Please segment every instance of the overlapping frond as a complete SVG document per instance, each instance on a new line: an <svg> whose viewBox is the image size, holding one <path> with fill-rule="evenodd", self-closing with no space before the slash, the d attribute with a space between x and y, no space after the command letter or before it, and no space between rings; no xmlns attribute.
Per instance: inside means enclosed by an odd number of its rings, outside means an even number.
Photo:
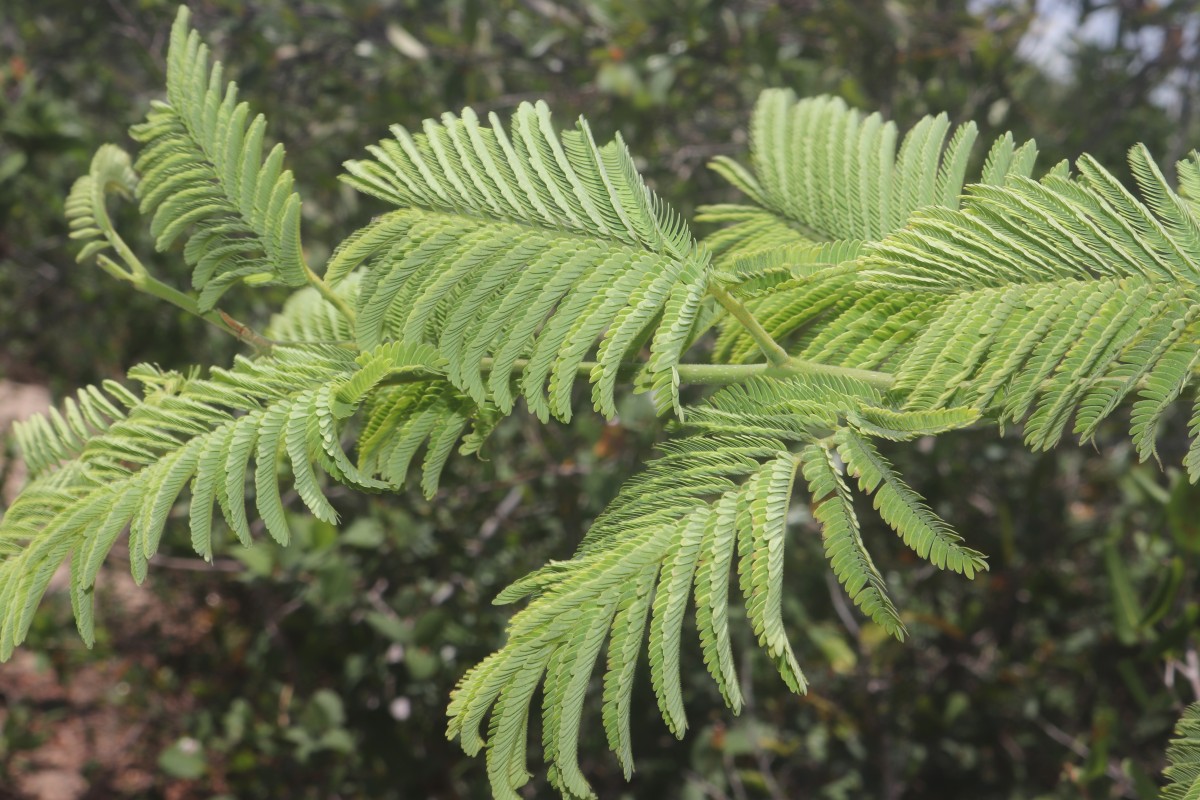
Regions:
<svg viewBox="0 0 1200 800"><path fill-rule="evenodd" d="M821 97L799 100L788 90L768 90L761 95L751 124L751 168L722 156L712 166L743 192L754 205L702 206L697 220L725 225L704 239L721 269L716 276L741 298L773 336L825 359L843 343L852 339L838 317L845 311L847 323L861 327L878 323L881 297L860 284L849 269L814 274L814 265L849 264L865 246L903 227L919 208L958 208L977 136L971 123L952 129L945 114L920 120L901 140L896 125L875 114L865 116L836 98ZM1032 172L1037 149L1031 141L1019 146L1006 134L991 145L978 178L982 183L999 185ZM728 322L722 326L717 353L724 359L741 362L758 357L754 341L741 326ZM895 309L906 308L911 321L926 304L919 296L892 291L886 301ZM885 356L907 336L903 328L877 340L879 353ZM873 364L869 347L849 355L857 366ZM820 319L824 337L813 323Z"/></svg>
<svg viewBox="0 0 1200 800"><path fill-rule="evenodd" d="M906 630L893 603L887 593L885 584L862 540L850 490L843 479L833 451L829 447L813 444L802 450L803 473L815 505L813 515L822 525L826 556L835 575L850 598L874 621L894 636L903 639Z"/></svg>
<svg viewBox="0 0 1200 800"><path fill-rule="evenodd" d="M171 32L167 69L167 102L155 102L144 123L132 127L131 133L143 146L135 167L142 178L137 190L143 213L154 211L151 229L160 250L168 248L177 238L190 233L183 257L193 267L192 283L199 292L198 303L201 311L210 310L220 296L238 280L299 286L306 282L306 269L300 238L300 197L293 189L293 173L283 168L284 149L278 144L263 156L266 121L261 115L251 118L248 103L239 103L236 83L224 84L220 61L209 64L208 49L195 31L189 31L187 7L181 7Z"/></svg>
<svg viewBox="0 0 1200 800"><path fill-rule="evenodd" d="M556 133L544 104L519 106L507 132L493 113L485 127L471 110L425 123L421 134L393 127L395 137L369 149L375 160L347 162L349 184L402 208L383 216L348 239L331 261L327 277L334 284L361 265L365 274L358 297L358 340L366 348L388 339L432 342L447 359L449 380L479 403L492 402L507 414L519 392L539 417L571 418L571 390L586 358L594 351L597 364L591 371L594 405L607 416L614 414L614 385L623 365L649 341L655 385L674 397L673 371L686 344L708 285L708 256L697 247L686 225L646 189L621 139L599 148L582 118L575 130Z"/></svg>
<svg viewBox="0 0 1200 800"><path fill-rule="evenodd" d="M141 581L184 490L192 545L204 559L213 556L216 510L244 545L258 525L280 543L289 539L282 482L321 520L336 521L327 479L365 490L392 489L414 471L430 496L452 451L474 452L521 396L539 418L569 420L577 377L588 376L596 409L612 417L618 379L654 389L659 410L679 407L680 355L724 312L704 300L715 280L723 303L743 302L762 330L739 312L717 335L711 377L724 381L772 351L771 373L727 387L679 418L660 458L624 486L568 561L552 563L504 590L498 602L529 601L512 619L506 646L465 674L451 700L449 733L471 754L486 747L488 775L498 797L513 797L526 780L527 731L533 698L542 686L542 744L552 784L568 797L592 794L578 764L579 735L596 665L604 657L601 717L608 741L627 774L632 770L630 723L633 681L645 645L651 685L667 727L680 737L687 727L680 667L684 618L693 613L706 667L732 710L743 705L729 631L733 575L755 637L793 691L806 688L782 612L787 525L797 479L807 491L829 564L850 599L883 630L902 639L906 628L862 537L853 487L872 497L877 514L922 560L970 577L987 565L897 474L873 442L903 441L970 425L984 413L1003 424L1022 423L1033 447L1050 448L1070 429L1085 439L1132 398L1131 431L1138 453L1148 459L1163 415L1194 385L1200 357L1200 155L1181 163L1178 194L1143 148L1130 152L1137 197L1089 157L1031 180L1036 148L1002 136L987 153L977 183L963 189L975 149L976 127L928 116L907 132L830 97L801 100L783 90L765 91L752 117L750 168L719 158L713 167L747 195L747 204L706 207L699 218L727 225L699 246L686 225L648 190L621 139L598 147L586 122L560 134L543 103L520 105L507 127L467 109L369 147L371 160L347 162L346 182L397 207L344 240L320 283L305 264L300 242L300 203L280 145L263 154L265 127L222 76L182 10L171 33L167 95L132 133L144 146L135 171L124 151L105 145L66 202L73 235L110 272L116 258L138 268L108 220L105 197L112 192L138 196L161 250L182 236L203 313L235 282L304 284L267 328L269 353L201 378L142 366L130 372L141 394L111 381L16 429L34 479L0 521L0 659L21 641L54 571L69 559L73 608L84 640L93 639L92 589L101 563L126 529L133 574ZM1189 711L1172 754L1170 797L1198 797L1190 742L1200 717ZM1200 399L1190 424L1189 474L1200 479ZM849 376L882 368L886 392ZM258 523L252 527L245 501L251 482ZM356 439L357 461L341 445L348 429Z"/></svg>
<svg viewBox="0 0 1200 800"><path fill-rule="evenodd" d="M450 732L471 753L487 746L488 773L497 797L513 797L526 780L526 730L531 700L539 684L544 684L543 747L552 783L567 797L592 795L578 767L578 738L585 698L602 651L606 649L601 716L609 743L628 775L632 768L629 725L631 694L642 641L648 641L649 676L663 717L671 731L681 737L687 726L680 676L680 641L687 608L693 605L705 663L727 702L736 712L742 703L731 646L729 596L734 564L747 615L759 642L793 691L804 691L806 682L788 639L782 612L784 554L788 513L797 473L802 471L812 493L830 561L851 598L888 632L901 637L905 629L860 538L848 488L842 479L830 437L848 431L862 441L871 425L902 439L908 431L943 430L970 424L976 414L962 410L915 415L887 408L879 391L852 379L819 377L803 380L755 380L720 391L708 404L690 409L679 437L664 443L665 454L628 483L591 528L573 560L553 563L502 592L497 603L533 596L529 605L512 618L507 645L466 674L452 697ZM879 496L882 515L922 556L969 575L986 564L935 523L919 499L888 472L887 486L863 484ZM479 731L490 712L487 742Z"/></svg>
<svg viewBox="0 0 1200 800"><path fill-rule="evenodd" d="M0 566L0 656L7 657L23 637L51 575L70 553L72 557L72 599L81 633L89 642L92 635L90 589L102 560L124 528L130 526L130 558L134 575L140 579L157 547L165 521L185 483L199 472L195 494L209 499L207 512L197 502L192 535L198 551L208 556L211 506L218 493L232 528L249 541L243 502L246 467L256 444L262 442L258 504L272 534L287 539L276 479L277 453L294 399L346 368L344 355L307 353L302 358L243 363L233 370L201 381L143 366L131 371L131 377L145 383L144 396L122 419L86 442L76 459L25 488L0 523L0 537L11 554ZM332 518L332 511L321 502L314 510ZM304 419L298 446L305 447ZM303 456L304 467L311 470L307 455ZM236 418L231 410L247 412Z"/></svg>
<svg viewBox="0 0 1200 800"><path fill-rule="evenodd" d="M764 91L754 109L750 127L751 163L749 170L728 157L718 157L711 166L745 194L754 205L704 206L697 220L730 225L705 240L718 260L804 241L878 240L903 226L914 211L928 206L956 207L965 182L977 134L976 125L967 122L952 131L946 114L921 119L901 140L896 125L876 114L864 115L833 96L798 100L791 90L773 89ZM1001 185L1010 176L1030 174L1037 152L1031 142L1017 147L1010 135L996 140L988 154L980 180Z"/></svg>
<svg viewBox="0 0 1200 800"><path fill-rule="evenodd" d="M972 577L978 571L987 569L983 555L962 545L962 538L928 508L920 497L895 474L890 465L863 434L877 427L871 424L859 429L848 427L839 430L834 436L838 453L846 465L848 472L856 477L863 490L874 495L874 503L882 519L899 534L904 542L922 558L939 567ZM939 420L938 427L925 429L933 433L960 426L961 420Z"/></svg>
<svg viewBox="0 0 1200 800"><path fill-rule="evenodd" d="M741 298L749 300L778 294L781 288L800 279L811 277L829 267L855 261L865 244L862 240L841 240L826 242L806 242L762 249L726 260L724 267L713 276L730 287Z"/></svg>
<svg viewBox="0 0 1200 800"><path fill-rule="evenodd" d="M1025 422L1026 441L1035 448L1052 448L1069 428L1086 441L1125 400L1132 399L1132 436L1143 460L1155 454L1155 436L1163 415L1194 382L1200 355L1200 222L1189 205L1171 189L1143 147L1131 150L1130 160L1144 204L1086 155L1079 160L1077 180L1055 171L1038 182L1016 178L1003 187L972 186L961 210L925 210L903 230L865 251L862 276L881 291L917 292L936 301L935 311L895 364L897 387L909 409L960 403L994 411L1001 422ZM1193 480L1200 476L1188 460Z"/></svg>
<svg viewBox="0 0 1200 800"><path fill-rule="evenodd" d="M23 638L51 576L66 557L71 556L71 596L80 631L89 644L93 634L91 592L99 567L121 533L128 527L130 562L135 579L142 580L181 492L190 487L189 524L193 549L207 560L213 555L214 503L241 543L251 543L251 527L245 505L247 479L253 483L256 509L265 531L282 544L290 539L280 488L286 463L297 496L316 517L333 523L338 516L323 492L319 472L361 490L382 490L401 483L416 452L424 446L422 487L432 495L442 467L470 419L480 420L464 446L476 450L491 418L444 381L444 361L427 345L386 344L358 356L342 347L310 345L275 348L267 358L239 359L233 369L216 369L204 380L142 365L129 373L146 387L140 397L114 383L105 387L123 409L95 389L85 390L61 412L25 423L20 437L38 474L0 521L0 631L0 657L6 658ZM358 465L344 453L340 437L347 420L366 406L365 429Z"/></svg>

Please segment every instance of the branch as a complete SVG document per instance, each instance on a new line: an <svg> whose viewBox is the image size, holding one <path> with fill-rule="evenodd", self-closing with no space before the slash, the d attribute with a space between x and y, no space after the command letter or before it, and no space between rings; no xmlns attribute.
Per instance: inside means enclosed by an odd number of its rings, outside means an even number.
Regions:
<svg viewBox="0 0 1200 800"><path fill-rule="evenodd" d="M676 367L682 384L720 386L740 383L756 376L781 378L821 374L834 375L860 380L878 388L888 389L896 380L892 374L852 368L826 365L789 357L783 364L681 364ZM405 366L402 371L381 382L381 385L393 385L434 380L445 377L441 371L410 366ZM622 364L618 372L618 379L630 382L645 365L638 362L627 362ZM578 365L575 374L587 378L597 366L597 362L585 361ZM512 369L514 374L520 374L528 365L528 360L520 359L514 362ZM480 364L481 372L491 372L494 365L493 358L482 358Z"/></svg>
<svg viewBox="0 0 1200 800"><path fill-rule="evenodd" d="M218 310L200 313L194 298L158 280L148 273L139 261L129 262L130 253L126 260L132 267L127 271L103 254L96 256L97 264L109 274L134 286L137 290L156 297L208 322L224 332L229 334L261 351L269 350L274 343L248 326L239 322L225 312ZM138 268L132 268L135 263Z"/></svg>
<svg viewBox="0 0 1200 800"><path fill-rule="evenodd" d="M708 291L746 330L755 341L771 363L777 366L781 366L789 361L789 356L785 349L776 342L747 308L734 296L718 283L712 282Z"/></svg>
<svg viewBox="0 0 1200 800"><path fill-rule="evenodd" d="M93 216L103 235L124 263L124 268L102 253L96 257L97 264L110 275L131 284L138 290L163 300L209 323L261 351L270 349L273 343L246 325L237 321L227 314L218 310L201 313L194 298L155 278L135 254L116 230L103 199L107 187L100 187L101 200L92 203Z"/></svg>
<svg viewBox="0 0 1200 800"><path fill-rule="evenodd" d="M319 276L305 263L304 267L308 283L320 293L322 297L335 306L348 322L352 333L356 327L356 314L344 298L333 291L332 287Z"/></svg>
<svg viewBox="0 0 1200 800"><path fill-rule="evenodd" d="M845 367L826 365L789 356L786 350L765 330L749 309L720 284L715 282L710 285L709 292L743 327L756 342L767 358L772 370L763 370L769 374L795 376L819 374L834 375L855 379L884 390L891 388L895 381L895 377L888 373ZM684 381L683 372L685 365L680 365L680 380ZM695 381L703 383L708 381Z"/></svg>

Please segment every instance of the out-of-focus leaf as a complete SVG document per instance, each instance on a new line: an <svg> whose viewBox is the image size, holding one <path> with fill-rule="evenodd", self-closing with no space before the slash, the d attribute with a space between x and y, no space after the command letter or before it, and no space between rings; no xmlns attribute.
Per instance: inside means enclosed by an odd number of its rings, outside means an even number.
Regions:
<svg viewBox="0 0 1200 800"><path fill-rule="evenodd" d="M196 739L185 737L178 740L160 754L158 761L158 766L169 775L178 779L191 780L197 779L207 771L207 760L202 745Z"/></svg>
<svg viewBox="0 0 1200 800"><path fill-rule="evenodd" d="M1112 617L1115 632L1118 639L1123 645L1131 645L1139 641L1138 622L1144 616L1136 598L1128 568L1116 542L1111 540L1106 543L1104 559L1110 585Z"/></svg>

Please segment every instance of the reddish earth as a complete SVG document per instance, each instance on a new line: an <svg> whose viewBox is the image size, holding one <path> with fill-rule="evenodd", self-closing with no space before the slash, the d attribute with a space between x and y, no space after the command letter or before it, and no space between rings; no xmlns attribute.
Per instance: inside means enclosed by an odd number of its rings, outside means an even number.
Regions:
<svg viewBox="0 0 1200 800"><path fill-rule="evenodd" d="M35 646L20 648L9 662L0 666L0 800L77 800L152 795L179 800L199 796L187 782L167 780L155 766L160 751L181 732L173 729L192 704L187 695L154 687L152 695L146 696L145 676L160 673L160 655L189 645L207 634L205 609L158 601L152 587L135 585L126 567L117 559L104 568L98 581L98 604L103 610L108 656L89 653L75 635L65 591L68 582L65 568L54 577L42 612L54 621ZM13 422L45 409L51 400L46 387L0 381L0 436ZM0 508L11 500L25 478L19 460L5 464L0 448Z"/></svg>

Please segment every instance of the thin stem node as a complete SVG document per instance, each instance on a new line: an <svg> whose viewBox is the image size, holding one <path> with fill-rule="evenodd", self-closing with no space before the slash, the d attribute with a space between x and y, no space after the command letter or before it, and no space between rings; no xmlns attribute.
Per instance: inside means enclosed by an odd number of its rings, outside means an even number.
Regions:
<svg viewBox="0 0 1200 800"><path fill-rule="evenodd" d="M777 366L781 366L789 362L789 356L785 349L775 341L745 305L714 280L710 285L709 292L746 330L767 357L768 361Z"/></svg>

